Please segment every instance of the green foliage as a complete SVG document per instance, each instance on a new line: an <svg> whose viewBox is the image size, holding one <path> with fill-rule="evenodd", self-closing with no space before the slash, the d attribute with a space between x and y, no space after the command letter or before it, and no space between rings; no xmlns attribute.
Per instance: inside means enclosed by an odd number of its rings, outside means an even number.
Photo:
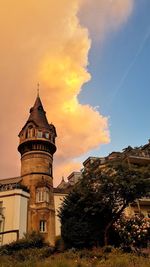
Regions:
<svg viewBox="0 0 150 267"><path fill-rule="evenodd" d="M135 248L147 247L150 240L150 222L148 219L144 218L141 216L135 216L131 218L127 218L123 217L118 220L114 225L116 233L119 234L120 241L120 245L125 248L130 247L137 247Z"/></svg>
<svg viewBox="0 0 150 267"><path fill-rule="evenodd" d="M5 255L3 254L10 255L14 252L24 249L37 248L41 248L46 245L44 242L43 236L40 233L32 232L31 233L25 234L23 238L5 245L0 247L0 255Z"/></svg>
<svg viewBox="0 0 150 267"><path fill-rule="evenodd" d="M125 208L137 198L139 198L147 194L150 190L150 184L149 173L146 168L141 170L140 167L138 170L130 167L125 163L122 163L118 161L111 161L102 172L96 163L91 167L84 171L82 180L75 186L73 190L65 199L59 213L62 227L62 236L66 246L69 248L73 247L80 248L98 246L108 245L109 239L109 234L113 228L112 226L114 222L118 220Z"/></svg>
<svg viewBox="0 0 150 267"><path fill-rule="evenodd" d="M65 249L64 241L63 240L61 236L57 236L55 242L55 250L59 252L63 252Z"/></svg>

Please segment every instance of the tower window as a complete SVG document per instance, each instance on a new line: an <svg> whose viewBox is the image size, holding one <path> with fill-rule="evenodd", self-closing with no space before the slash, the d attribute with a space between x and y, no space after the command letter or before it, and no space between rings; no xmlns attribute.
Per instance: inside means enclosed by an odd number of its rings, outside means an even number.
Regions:
<svg viewBox="0 0 150 267"><path fill-rule="evenodd" d="M34 135L34 131L33 127L29 127L28 130L28 138L32 138Z"/></svg>
<svg viewBox="0 0 150 267"><path fill-rule="evenodd" d="M37 203L41 202L45 202L49 203L50 198L49 197L49 189L45 187L40 187L42 188L38 188L36 191L36 201Z"/></svg>
<svg viewBox="0 0 150 267"><path fill-rule="evenodd" d="M40 232L46 232L46 221L45 220L41 220L40 223Z"/></svg>
<svg viewBox="0 0 150 267"><path fill-rule="evenodd" d="M49 139L49 133L46 132L45 135L46 139Z"/></svg>
<svg viewBox="0 0 150 267"><path fill-rule="evenodd" d="M36 195L36 202L44 202L44 191L40 189L41 190L37 190Z"/></svg>
<svg viewBox="0 0 150 267"><path fill-rule="evenodd" d="M52 166L49 162L49 173L52 177Z"/></svg>
<svg viewBox="0 0 150 267"><path fill-rule="evenodd" d="M40 138L42 138L42 131L38 131L37 133L37 137Z"/></svg>

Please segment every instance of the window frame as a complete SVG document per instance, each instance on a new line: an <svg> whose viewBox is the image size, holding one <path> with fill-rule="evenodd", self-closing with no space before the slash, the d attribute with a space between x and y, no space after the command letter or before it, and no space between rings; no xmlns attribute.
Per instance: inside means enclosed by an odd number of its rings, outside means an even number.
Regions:
<svg viewBox="0 0 150 267"><path fill-rule="evenodd" d="M42 202L50 203L50 193L49 195L50 192L48 188L46 187L40 187L36 189L36 203L44 203Z"/></svg>
<svg viewBox="0 0 150 267"><path fill-rule="evenodd" d="M47 225L46 220L40 220L39 227L40 234L41 233L46 233L47 231Z"/></svg>
<svg viewBox="0 0 150 267"><path fill-rule="evenodd" d="M43 132L40 130L38 130L37 133L37 138L43 138Z"/></svg>

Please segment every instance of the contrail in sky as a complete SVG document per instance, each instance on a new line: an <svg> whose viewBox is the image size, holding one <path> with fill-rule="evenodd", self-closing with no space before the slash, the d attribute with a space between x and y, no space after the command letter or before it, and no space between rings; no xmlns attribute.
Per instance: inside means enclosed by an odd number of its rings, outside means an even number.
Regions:
<svg viewBox="0 0 150 267"><path fill-rule="evenodd" d="M111 103L113 102L117 95L117 94L122 87L128 76L131 70L135 64L138 58L143 50L144 46L145 48L146 43L148 40L150 36L150 26L142 41L139 47L139 48L136 53L133 59L130 63L121 79L118 85L114 91L114 93L111 99Z"/></svg>

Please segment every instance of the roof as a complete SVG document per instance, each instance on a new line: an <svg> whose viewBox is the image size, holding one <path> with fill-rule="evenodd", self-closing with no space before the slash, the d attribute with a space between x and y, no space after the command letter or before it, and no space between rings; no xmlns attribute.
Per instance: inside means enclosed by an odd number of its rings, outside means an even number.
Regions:
<svg viewBox="0 0 150 267"><path fill-rule="evenodd" d="M150 157L135 156L133 155L134 156L131 155L126 158L128 159L130 163L141 164L141 165L144 164L150 164Z"/></svg>
<svg viewBox="0 0 150 267"><path fill-rule="evenodd" d="M30 110L30 115L27 122L32 122L32 121L38 125L38 127L44 128L48 128L49 130L49 125L46 117L46 113L43 108L43 106L41 100L39 96L37 96L36 100L33 107Z"/></svg>
<svg viewBox="0 0 150 267"><path fill-rule="evenodd" d="M100 157L89 157L83 162L83 166L87 165L86 164L94 162L96 160L100 159Z"/></svg>
<svg viewBox="0 0 150 267"><path fill-rule="evenodd" d="M21 177L12 177L10 178L0 179L0 185L13 184L20 183L22 179Z"/></svg>
<svg viewBox="0 0 150 267"><path fill-rule="evenodd" d="M64 195L67 195L68 194L70 190L68 189L67 189L53 188L53 193Z"/></svg>
<svg viewBox="0 0 150 267"><path fill-rule="evenodd" d="M53 131L55 134L56 136L56 131L54 125L48 123L47 117L46 116L46 112L45 112L40 98L38 94L37 97L35 101L34 105L30 110L30 115L26 123L22 129L23 130L26 126L27 124L31 122L35 124L37 127L46 129L50 131Z"/></svg>
<svg viewBox="0 0 150 267"><path fill-rule="evenodd" d="M57 187L57 188L62 189L64 189L67 185L67 181L66 183L63 176L62 179L60 183Z"/></svg>
<svg viewBox="0 0 150 267"><path fill-rule="evenodd" d="M119 156L123 153L114 151L112 152L108 155L108 157L115 156Z"/></svg>
<svg viewBox="0 0 150 267"><path fill-rule="evenodd" d="M67 178L69 180L74 177L80 177L81 176L81 172L79 171L75 171L71 173Z"/></svg>

